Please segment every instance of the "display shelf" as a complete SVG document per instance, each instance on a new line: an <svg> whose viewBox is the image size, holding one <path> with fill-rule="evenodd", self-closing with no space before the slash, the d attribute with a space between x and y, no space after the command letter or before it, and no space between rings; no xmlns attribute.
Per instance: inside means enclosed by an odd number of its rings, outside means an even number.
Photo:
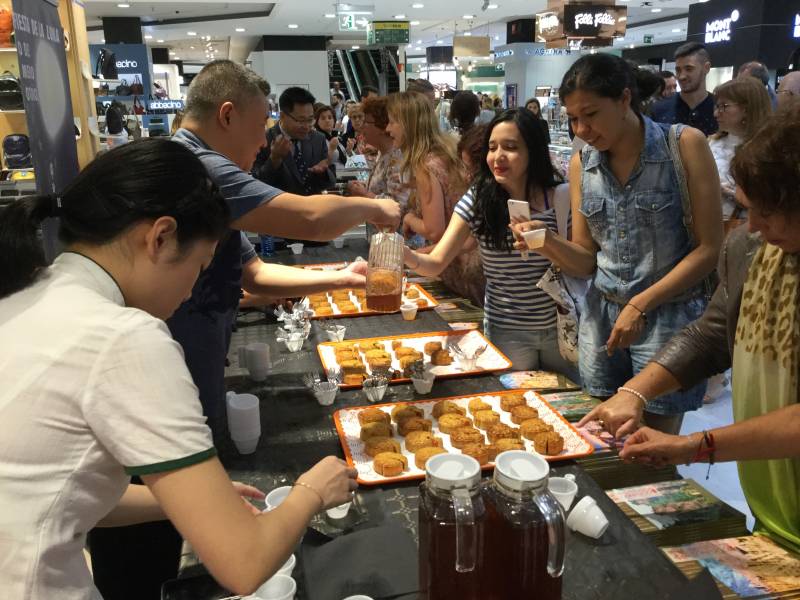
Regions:
<svg viewBox="0 0 800 600"><path fill-rule="evenodd" d="M112 84L119 85L122 83L122 79L100 79L92 78L91 80L93 83L93 87L98 88L100 87L100 84L104 83L110 85Z"/></svg>
<svg viewBox="0 0 800 600"><path fill-rule="evenodd" d="M1 49L0 47L0 52L12 52L16 53L17 51L18 50L14 47L2 47Z"/></svg>
<svg viewBox="0 0 800 600"><path fill-rule="evenodd" d="M21 109L17 109L15 110L0 110L0 113L5 114L25 114L25 110Z"/></svg>

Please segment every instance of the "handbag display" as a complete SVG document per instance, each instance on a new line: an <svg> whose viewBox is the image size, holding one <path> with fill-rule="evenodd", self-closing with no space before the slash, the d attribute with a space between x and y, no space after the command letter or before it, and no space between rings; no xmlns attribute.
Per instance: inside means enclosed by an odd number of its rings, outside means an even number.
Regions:
<svg viewBox="0 0 800 600"><path fill-rule="evenodd" d="M0 110L21 110L24 108L21 88L19 80L10 71L5 71L0 76Z"/></svg>
<svg viewBox="0 0 800 600"><path fill-rule="evenodd" d="M2 142L3 156L6 168L11 169L32 169L32 159L30 147L30 142L28 136L23 134L12 134L5 136Z"/></svg>
<svg viewBox="0 0 800 600"><path fill-rule="evenodd" d="M145 109L144 104L140 101L138 96L134 96L133 105L133 113L136 115L140 115L145 114Z"/></svg>
<svg viewBox="0 0 800 600"><path fill-rule="evenodd" d="M129 86L126 79L121 79L121 83L115 90L115 95L120 96L128 96L132 95L132 90L130 84Z"/></svg>
<svg viewBox="0 0 800 600"><path fill-rule="evenodd" d="M130 85L132 95L144 95L144 88L140 77L137 73L134 77L133 83Z"/></svg>
<svg viewBox="0 0 800 600"><path fill-rule="evenodd" d="M14 47L14 42L12 41L13 29L13 20L11 11L4 7L0 8L0 47Z"/></svg>
<svg viewBox="0 0 800 600"><path fill-rule="evenodd" d="M101 83L98 87L94 88L95 97L102 96L110 96L110 89L107 83Z"/></svg>
<svg viewBox="0 0 800 600"><path fill-rule="evenodd" d="M115 56L114 52L106 48L101 48L98 54L94 74L95 78L113 79L117 79L118 75Z"/></svg>

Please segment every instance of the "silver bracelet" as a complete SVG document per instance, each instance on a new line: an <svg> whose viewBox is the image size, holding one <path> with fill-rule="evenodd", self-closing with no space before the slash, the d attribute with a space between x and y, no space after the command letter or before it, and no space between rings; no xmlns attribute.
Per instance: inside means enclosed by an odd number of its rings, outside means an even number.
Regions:
<svg viewBox="0 0 800 600"><path fill-rule="evenodd" d="M628 387L620 387L617 389L617 393L622 392L627 392L635 396L641 400L646 406L649 400L642 394L636 390Z"/></svg>

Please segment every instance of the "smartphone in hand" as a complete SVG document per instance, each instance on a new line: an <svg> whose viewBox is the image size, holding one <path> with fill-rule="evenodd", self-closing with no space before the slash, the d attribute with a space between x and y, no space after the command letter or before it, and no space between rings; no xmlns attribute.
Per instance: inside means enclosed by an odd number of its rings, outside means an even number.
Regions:
<svg viewBox="0 0 800 600"><path fill-rule="evenodd" d="M510 199L507 202L510 221L516 218L521 218L526 221L530 221L531 219L530 207L528 202Z"/></svg>

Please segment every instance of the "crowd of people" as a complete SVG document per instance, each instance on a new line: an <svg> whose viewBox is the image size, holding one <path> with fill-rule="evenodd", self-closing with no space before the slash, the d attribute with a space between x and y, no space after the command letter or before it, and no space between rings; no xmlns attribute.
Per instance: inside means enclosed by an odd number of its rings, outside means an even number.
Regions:
<svg viewBox="0 0 800 600"><path fill-rule="evenodd" d="M176 572L179 543L186 538L215 578L236 593L248 594L282 565L316 511L343 503L355 486L355 472L337 457L326 457L298 478L286 502L262 515L239 497L263 498L257 489L231 482L215 455L214 439L224 427L224 366L242 291L256 298L279 298L364 285L364 263L336 272L303 271L261 261L243 231L323 243L362 223L400 231L408 241L403 261L414 273L442 276L446 286L484 306L484 333L520 369L544 369L566 375L605 401L588 415L615 436L630 435L621 457L655 464L739 460L742 485L760 531L791 549L800 550L800 170L800 72L786 75L773 95L759 62L741 66L737 78L709 93L705 84L711 61L702 44L685 44L676 52L676 72L654 76L609 53L584 55L566 71L558 91L574 135L585 143L563 174L551 160L549 127L536 100L505 111L465 90L451 98L447 128L441 126L433 87L423 79L388 97L366 87L356 103L335 85L327 105L302 88L287 88L278 99L280 118L264 130L269 83L239 64L224 59L208 64L189 86L183 121L171 139L142 140L116 147L93 161L62 193L18 200L0 213L0 336L15 343L0 345L0 378L11 383L0 390L0 556L5 556L0 586L9 597L89 598L94 584L111 598L119 587L144 586L137 597L147 598ZM732 368L734 425L679 436L684 413L701 407L708 378ZM560 347L556 301L537 285L552 270L584 283L575 299L578 314L577 365ZM370 179L348 184L348 195L331 195L337 172L353 154L369 156ZM58 216L64 253L47 266L37 236L42 221ZM144 537L162 552L121 559L125 547L141 549ZM136 583L118 577L136 561L151 559ZM507 203L511 199L527 203L531 217L511 220ZM748 222L725 237L722 219L740 217ZM544 229L544 243L529 248L524 233ZM80 552L88 544L95 574L90 574Z"/></svg>

